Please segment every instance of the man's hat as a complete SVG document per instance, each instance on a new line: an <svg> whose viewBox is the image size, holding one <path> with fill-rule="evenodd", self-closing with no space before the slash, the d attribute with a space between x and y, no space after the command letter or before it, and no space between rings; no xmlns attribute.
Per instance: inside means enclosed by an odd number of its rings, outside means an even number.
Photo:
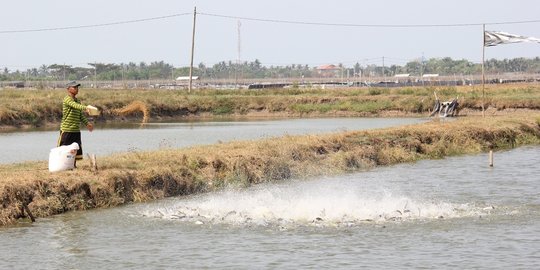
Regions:
<svg viewBox="0 0 540 270"><path fill-rule="evenodd" d="M82 85L81 84L76 82L77 81L72 81L66 84L66 88L74 87L78 87Z"/></svg>

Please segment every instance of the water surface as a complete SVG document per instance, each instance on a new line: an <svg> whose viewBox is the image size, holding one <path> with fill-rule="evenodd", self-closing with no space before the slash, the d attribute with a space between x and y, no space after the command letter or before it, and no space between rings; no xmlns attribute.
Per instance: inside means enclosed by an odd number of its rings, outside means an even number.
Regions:
<svg viewBox="0 0 540 270"><path fill-rule="evenodd" d="M495 152L495 168L487 167L487 154L425 161L386 167L340 176L303 179L261 185L246 189L230 189L220 192L172 198L144 204L133 204L122 207L83 212L75 212L39 220L35 223L0 229L0 269L11 269L194 269L222 268L233 269L280 269L319 268L354 269L365 268L388 269L402 268L503 269L540 269L540 165L540 146Z"/></svg>
<svg viewBox="0 0 540 270"><path fill-rule="evenodd" d="M225 121L162 123L149 123L142 126L139 123L97 126L92 133L82 129L82 142L84 152L100 156L118 152L149 150L164 148L174 148L236 140L257 139L284 135L315 134L348 130L361 130L397 126L424 122L427 119L409 118L326 118L322 119L294 119L263 121ZM1 148L0 163L11 163L32 160L48 160L50 149L56 147L59 135L59 131L34 131L32 132L18 132L0 133L0 144Z"/></svg>

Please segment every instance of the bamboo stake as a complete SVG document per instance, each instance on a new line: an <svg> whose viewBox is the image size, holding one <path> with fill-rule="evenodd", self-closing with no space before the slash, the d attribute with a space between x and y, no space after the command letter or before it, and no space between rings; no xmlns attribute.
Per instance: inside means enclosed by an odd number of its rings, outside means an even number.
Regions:
<svg viewBox="0 0 540 270"><path fill-rule="evenodd" d="M91 154L87 154L87 156L90 160L91 164L91 167L96 173L98 170L96 156L95 154L89 155Z"/></svg>

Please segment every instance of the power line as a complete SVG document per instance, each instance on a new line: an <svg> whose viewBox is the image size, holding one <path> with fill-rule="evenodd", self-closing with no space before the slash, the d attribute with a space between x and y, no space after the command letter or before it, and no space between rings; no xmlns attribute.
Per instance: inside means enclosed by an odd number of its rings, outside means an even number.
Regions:
<svg viewBox="0 0 540 270"><path fill-rule="evenodd" d="M540 20L511 21L501 22L468 23L452 24L361 24L339 23L326 23L318 22L296 21L287 20L267 19L234 16L217 14L205 13L201 12L198 14L202 15L239 20L237 19L243 20L264 22L279 23L291 24L306 25L327 26L350 27L365 27L388 28L408 28L431 27L462 27L471 26L492 25L524 24L529 23L540 23Z"/></svg>
<svg viewBox="0 0 540 270"><path fill-rule="evenodd" d="M200 12L198 14L207 16L231 19L253 21L276 23L323 26L350 27L364 27L387 28L409 28L432 27L465 27L470 26L493 25L527 24L528 23L540 23L540 20L507 21L503 22L468 23L452 24L362 24L340 23L329 23L317 22L297 21L287 20L267 19L216 14ZM190 15L193 13L181 13L177 14L167 15L162 16L124 21L96 24L74 26L47 28L14 30L6 30L0 31L0 34L9 34L22 33L39 32L54 31L78 29L110 26L143 22L167 19L182 16Z"/></svg>
<svg viewBox="0 0 540 270"><path fill-rule="evenodd" d="M156 17L147 18L132 20L115 22L98 24L85 25L75 26L62 27L50 28L32 29L16 30L8 30L0 31L0 34L28 33L31 32L43 32L50 31L69 30L74 29L91 28L118 25L134 23L166 19L180 16L191 15L191 13L178 13L180 14L175 14Z"/></svg>

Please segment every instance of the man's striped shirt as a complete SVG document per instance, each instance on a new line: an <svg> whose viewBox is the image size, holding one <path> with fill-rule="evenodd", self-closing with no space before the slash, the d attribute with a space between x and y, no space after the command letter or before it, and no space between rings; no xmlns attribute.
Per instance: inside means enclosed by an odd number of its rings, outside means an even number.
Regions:
<svg viewBox="0 0 540 270"><path fill-rule="evenodd" d="M86 106L81 104L78 99L74 98L68 95L63 99L63 114L61 124L61 131L66 132L80 132L80 125L82 122L86 126L88 123L88 119L84 116L83 112L86 108Z"/></svg>

